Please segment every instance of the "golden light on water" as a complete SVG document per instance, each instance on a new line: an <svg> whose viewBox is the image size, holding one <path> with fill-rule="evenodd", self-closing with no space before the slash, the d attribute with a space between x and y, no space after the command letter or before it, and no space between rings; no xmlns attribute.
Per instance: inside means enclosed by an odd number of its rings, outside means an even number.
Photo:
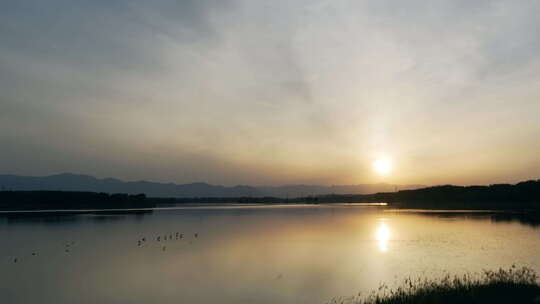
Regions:
<svg viewBox="0 0 540 304"><path fill-rule="evenodd" d="M376 160L373 162L373 168L375 171L377 173L381 175L388 175L392 170L392 163L389 159L385 158L381 158Z"/></svg>
<svg viewBox="0 0 540 304"><path fill-rule="evenodd" d="M379 250L384 253L388 251L388 243L390 239L391 234L389 226L384 222L380 222L378 226L376 231L375 238L377 241Z"/></svg>

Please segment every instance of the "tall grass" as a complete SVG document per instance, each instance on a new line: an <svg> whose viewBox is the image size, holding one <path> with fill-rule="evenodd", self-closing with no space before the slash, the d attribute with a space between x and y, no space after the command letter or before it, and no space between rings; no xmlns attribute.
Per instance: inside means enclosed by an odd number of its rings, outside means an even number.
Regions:
<svg viewBox="0 0 540 304"><path fill-rule="evenodd" d="M487 270L480 274L468 274L461 276L453 276L447 275L439 280L425 279L405 279L401 286L393 289L383 284L375 291L364 297L360 295L350 298L335 298L328 304L381 304L432 303L540 303L540 287L537 274L530 268L517 268L513 265L511 268L494 271Z"/></svg>

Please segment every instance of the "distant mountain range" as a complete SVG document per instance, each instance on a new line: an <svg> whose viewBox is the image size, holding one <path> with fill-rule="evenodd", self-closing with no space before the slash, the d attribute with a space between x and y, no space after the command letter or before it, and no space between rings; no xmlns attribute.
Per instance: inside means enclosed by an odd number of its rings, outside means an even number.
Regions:
<svg viewBox="0 0 540 304"><path fill-rule="evenodd" d="M421 185L364 184L333 186L307 185L290 185L271 187L237 186L229 187L204 183L193 183L185 184L163 183L144 181L124 181L112 178L106 178L100 179L92 176L67 173L48 176L32 176L0 175L0 190L48 190L71 191L83 191L136 194L143 193L150 197L175 197L180 198L203 197L262 197L267 196L292 198L312 195L333 194L367 194L381 192L391 192L397 190L415 189L425 187Z"/></svg>

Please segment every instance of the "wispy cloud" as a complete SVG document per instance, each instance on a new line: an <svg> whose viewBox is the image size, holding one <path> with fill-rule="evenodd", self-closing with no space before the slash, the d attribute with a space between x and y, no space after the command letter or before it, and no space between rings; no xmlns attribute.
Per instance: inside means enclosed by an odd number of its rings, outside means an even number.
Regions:
<svg viewBox="0 0 540 304"><path fill-rule="evenodd" d="M478 183L530 178L539 176L538 152L540 71L539 4L535 1L320 1L194 1L52 1L18 1L1 5L0 14L0 122L0 171L35 174L69 171L136 179L145 178L183 182L202 180L218 183L276 184L302 182L317 183L347 183L380 181L368 168L373 159L383 154L391 156L398 167L389 181L403 183Z"/></svg>

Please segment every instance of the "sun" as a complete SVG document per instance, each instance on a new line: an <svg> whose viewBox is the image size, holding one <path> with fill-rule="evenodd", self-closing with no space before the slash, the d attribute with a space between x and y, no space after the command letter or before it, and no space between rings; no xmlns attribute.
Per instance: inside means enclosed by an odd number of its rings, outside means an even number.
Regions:
<svg viewBox="0 0 540 304"><path fill-rule="evenodd" d="M373 168L375 171L377 173L381 175L388 175L392 170L392 163L389 159L383 158L382 158L375 160L373 163Z"/></svg>

